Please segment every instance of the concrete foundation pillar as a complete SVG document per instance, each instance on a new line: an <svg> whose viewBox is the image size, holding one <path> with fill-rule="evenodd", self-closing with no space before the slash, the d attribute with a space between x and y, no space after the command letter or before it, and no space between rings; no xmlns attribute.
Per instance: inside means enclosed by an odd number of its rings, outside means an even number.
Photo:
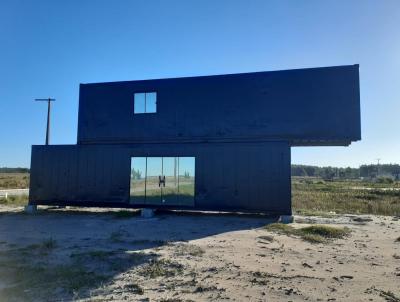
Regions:
<svg viewBox="0 0 400 302"><path fill-rule="evenodd" d="M279 222L284 224L293 223L294 219L295 218L291 215L281 215L279 219Z"/></svg>
<svg viewBox="0 0 400 302"><path fill-rule="evenodd" d="M151 218L154 217L154 210L152 209L147 208L143 208L142 210L141 208L141 217L147 218Z"/></svg>
<svg viewBox="0 0 400 302"><path fill-rule="evenodd" d="M25 212L28 214L33 214L37 212L37 205L31 205L29 204L25 206Z"/></svg>

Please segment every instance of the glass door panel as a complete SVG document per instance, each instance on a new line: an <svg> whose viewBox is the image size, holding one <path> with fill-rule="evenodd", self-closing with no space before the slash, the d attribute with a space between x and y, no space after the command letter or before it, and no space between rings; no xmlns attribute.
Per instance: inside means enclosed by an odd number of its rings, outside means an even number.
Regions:
<svg viewBox="0 0 400 302"><path fill-rule="evenodd" d="M177 175L178 171L177 170L177 157L163 157L163 172L161 182L162 180L161 187L161 199L163 204L170 205L176 205L177 199L178 178Z"/></svg>
<svg viewBox="0 0 400 302"><path fill-rule="evenodd" d="M194 206L195 184L195 157L178 157L178 169L179 173L178 182L178 197L179 205L188 206Z"/></svg>
<svg viewBox="0 0 400 302"><path fill-rule="evenodd" d="M171 205L194 206L195 184L195 157L132 157L131 162L130 191L130 202L136 204L167 205Z"/></svg>
<svg viewBox="0 0 400 302"><path fill-rule="evenodd" d="M147 157L147 162L146 185L146 204L161 204L161 184L160 180L162 179L162 157Z"/></svg>
<svg viewBox="0 0 400 302"><path fill-rule="evenodd" d="M130 203L143 204L145 201L145 189L146 185L145 181L146 175L146 157L136 157L131 159L131 175L130 180L131 178L130 187Z"/></svg>

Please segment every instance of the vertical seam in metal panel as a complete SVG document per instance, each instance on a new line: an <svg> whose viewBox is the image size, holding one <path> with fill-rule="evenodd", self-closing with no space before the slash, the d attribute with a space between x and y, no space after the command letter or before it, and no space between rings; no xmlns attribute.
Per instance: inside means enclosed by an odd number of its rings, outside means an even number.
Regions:
<svg viewBox="0 0 400 302"><path fill-rule="evenodd" d="M147 204L147 157L146 155L146 159L145 163L146 161L145 174L145 193L144 191L145 195L145 198L144 203Z"/></svg>

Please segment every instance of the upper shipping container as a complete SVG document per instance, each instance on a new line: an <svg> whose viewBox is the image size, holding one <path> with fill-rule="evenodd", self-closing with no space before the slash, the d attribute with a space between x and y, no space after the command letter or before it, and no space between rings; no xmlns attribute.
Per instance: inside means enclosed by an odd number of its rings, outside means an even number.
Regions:
<svg viewBox="0 0 400 302"><path fill-rule="evenodd" d="M361 139L359 77L359 65L236 74L150 80L86 84L81 84L80 89L78 135L78 144L162 143L252 141L287 141L291 145L346 145Z"/></svg>

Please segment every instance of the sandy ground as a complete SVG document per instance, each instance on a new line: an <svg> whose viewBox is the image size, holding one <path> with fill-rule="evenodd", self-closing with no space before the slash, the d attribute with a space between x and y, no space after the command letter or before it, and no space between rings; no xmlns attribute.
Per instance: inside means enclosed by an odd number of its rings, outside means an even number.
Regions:
<svg viewBox="0 0 400 302"><path fill-rule="evenodd" d="M142 218L138 216L126 218L117 218L108 212L66 210L46 210L34 215L22 214L21 210L2 208L0 215L0 248L2 252L11 248L28 246L52 237L58 245L51 253L49 263L67 263L73 254L91 251L117 251L121 253L140 253L149 256L142 261L130 262L122 268L105 272L109 278L99 286L93 287L72 296L53 292L48 300L155 301L313 301L400 301L395 298L400 296L400 242L395 241L400 235L400 221L397 217L359 216L349 215L326 218L295 216L294 228L315 223L346 226L352 230L350 237L323 244L311 244L299 238L273 234L262 227L273 220L262 217L211 215L161 214L153 218ZM152 276L144 269L156 260L168 260L166 269L172 272L163 276ZM103 270L99 260L87 258L86 262L93 264L93 270ZM141 287L142 293L132 290L132 283ZM6 280L0 280L0 289L9 286ZM273 237L272 241L262 238L269 235ZM387 296L388 291L396 297Z"/></svg>

